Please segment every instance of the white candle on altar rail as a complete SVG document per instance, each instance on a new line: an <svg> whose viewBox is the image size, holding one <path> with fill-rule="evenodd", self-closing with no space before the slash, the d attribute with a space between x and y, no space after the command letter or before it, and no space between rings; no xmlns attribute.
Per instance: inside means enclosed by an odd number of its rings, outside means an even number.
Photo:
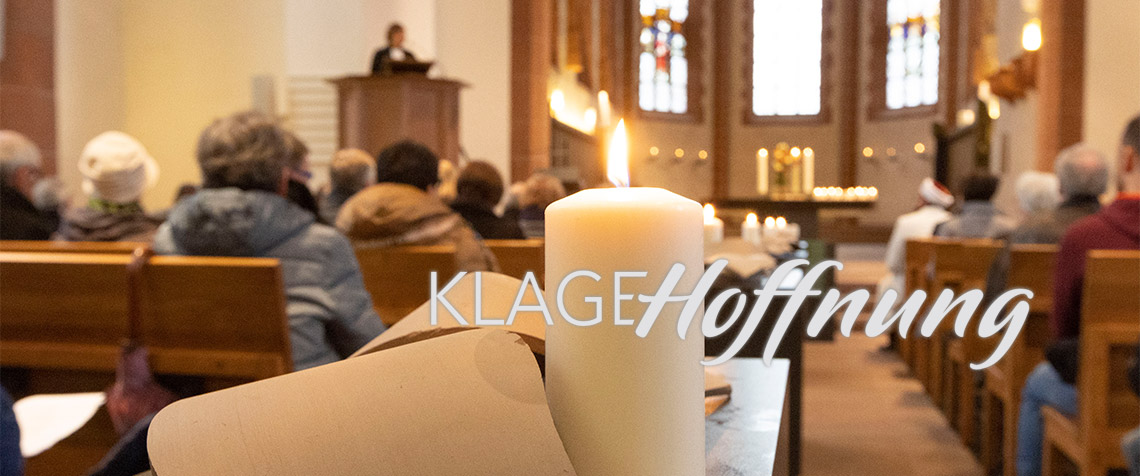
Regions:
<svg viewBox="0 0 1140 476"><path fill-rule="evenodd" d="M805 147L803 150L803 190L806 192L814 189L814 150L810 147Z"/></svg>
<svg viewBox="0 0 1140 476"><path fill-rule="evenodd" d="M705 204L703 209L704 223L704 240L706 244L716 244L723 241L724 223L721 219L716 217L714 205L710 204Z"/></svg>
<svg viewBox="0 0 1140 476"><path fill-rule="evenodd" d="M757 153L757 192L761 195L767 195L769 187L768 170L769 169L768 158L769 154L766 148L760 148Z"/></svg>
<svg viewBox="0 0 1140 476"><path fill-rule="evenodd" d="M628 181L628 149L611 147L608 171L617 188L584 190L551 204L546 211L546 295L555 323L546 332L546 391L552 418L578 476L613 475L703 475L705 471L703 340L698 319L694 319L683 341L675 330L682 306L664 307L646 338L638 337L634 327L648 306L637 299L638 294L654 295L673 264L681 263L687 268L673 294L690 293L703 272L702 207L697 203L661 188L624 188ZM620 120L611 144L623 143L624 125ZM569 274L580 272L596 274L576 274L561 291L559 286ZM594 326L574 325L571 320L581 323L599 319ZM563 308L555 304L561 292Z"/></svg>
<svg viewBox="0 0 1140 476"><path fill-rule="evenodd" d="M743 240L758 246L762 243L762 237L759 220L754 212L747 213L747 215L741 226L741 236Z"/></svg>

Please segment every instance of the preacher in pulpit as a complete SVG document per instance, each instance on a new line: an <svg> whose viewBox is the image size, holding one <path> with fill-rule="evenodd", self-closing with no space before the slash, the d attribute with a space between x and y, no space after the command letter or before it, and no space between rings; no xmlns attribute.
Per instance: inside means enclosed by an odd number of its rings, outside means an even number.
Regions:
<svg viewBox="0 0 1140 476"><path fill-rule="evenodd" d="M389 72L390 62L395 61L416 61L415 56L409 51L403 48L405 36L404 27L398 23L393 23L389 26L387 36L388 42L388 46L376 52L372 63L371 71L373 75Z"/></svg>

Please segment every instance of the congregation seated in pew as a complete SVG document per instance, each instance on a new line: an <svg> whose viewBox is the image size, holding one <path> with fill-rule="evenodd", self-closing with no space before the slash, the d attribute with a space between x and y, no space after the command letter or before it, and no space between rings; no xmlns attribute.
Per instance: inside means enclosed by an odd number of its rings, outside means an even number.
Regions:
<svg viewBox="0 0 1140 476"><path fill-rule="evenodd" d="M455 247L456 267L462 271L493 271L498 269L495 258L463 218L449 208L436 194L435 190L439 183L439 158L424 145L409 141L405 141L391 146L382 151L377 158L378 182L354 195L344 204L337 217L336 226L359 248L383 248L401 245L450 245Z"/></svg>
<svg viewBox="0 0 1140 476"><path fill-rule="evenodd" d="M1078 144L1064 149L1057 157L1054 168L1057 175L1057 186L1062 202L1055 207L1030 216L1011 233L1006 247L995 259L988 276L986 290L988 296L995 296L1005 289L1009 268L1009 246L1017 244L1057 244L1068 226L1079 219L1097 212L1101 208L1098 198L1107 188L1108 176L1107 159L1098 151L1084 144ZM1021 202L1034 202L1033 194L1028 194Z"/></svg>
<svg viewBox="0 0 1140 476"><path fill-rule="evenodd" d="M977 173L967 179L963 192L963 201L960 212L949 220L937 226L934 232L935 236L950 238L984 238L1005 239L1017 223L1014 219L1001 213L997 209L992 201L1000 182L998 178L989 174Z"/></svg>
<svg viewBox="0 0 1140 476"><path fill-rule="evenodd" d="M271 120L254 113L240 113L216 121L204 130L199 140L197 156L203 175L203 190L177 204L155 238L155 250L161 254L219 256L272 257L281 261L285 287L295 368L299 370L343 359L385 329L363 285L360 271L349 242L333 228L316 223L314 216L286 199L288 146L285 132Z"/></svg>
<svg viewBox="0 0 1140 476"><path fill-rule="evenodd" d="M151 241L162 220L147 213L139 202L143 192L155 184L159 173L158 165L141 143L132 136L117 131L109 131L97 136L87 143L78 161L78 168L83 178L82 189L87 197L86 203L65 212L56 238L68 241Z"/></svg>
<svg viewBox="0 0 1140 476"><path fill-rule="evenodd" d="M567 195L565 187L560 180L550 175L542 173L536 173L527 179L518 198L518 218L519 224L527 238L545 238L545 211L547 206Z"/></svg>
<svg viewBox="0 0 1140 476"><path fill-rule="evenodd" d="M1048 406L1068 416L1075 416L1078 412L1077 390L1074 384L1077 380L1078 340L1081 330L1081 309L1086 259L1090 250L1113 249L1140 250L1140 115L1128 122L1122 138L1119 155L1119 193L1113 202L1096 213L1074 222L1065 232L1060 243L1054 279L1054 305L1050 323L1055 341L1048 354L1048 360L1038 365L1027 379L1022 394L1018 432L1017 469L1020 476L1034 476L1042 473L1043 407Z"/></svg>

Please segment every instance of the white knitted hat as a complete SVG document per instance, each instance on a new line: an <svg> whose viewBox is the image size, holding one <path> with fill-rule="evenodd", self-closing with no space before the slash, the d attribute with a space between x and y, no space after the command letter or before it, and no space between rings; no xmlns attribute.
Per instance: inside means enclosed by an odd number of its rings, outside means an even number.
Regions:
<svg viewBox="0 0 1140 476"><path fill-rule="evenodd" d="M954 202L954 198L945 187L931 178L927 177L920 183L919 193L920 197L928 203L945 208L950 207Z"/></svg>
<svg viewBox="0 0 1140 476"><path fill-rule="evenodd" d="M145 189L151 187L157 181L159 170L156 162L148 153L143 145L131 136L121 132L109 131L99 135L87 143L79 159L78 167L84 178L82 189L89 196L115 203L129 203L138 200Z"/></svg>

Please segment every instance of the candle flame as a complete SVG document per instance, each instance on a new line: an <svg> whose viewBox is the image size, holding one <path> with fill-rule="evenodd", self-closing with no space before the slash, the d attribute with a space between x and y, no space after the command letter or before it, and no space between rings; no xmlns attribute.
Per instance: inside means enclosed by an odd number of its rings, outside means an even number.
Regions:
<svg viewBox="0 0 1140 476"><path fill-rule="evenodd" d="M783 228L787 226L787 222L785 218L786 217L780 216L775 219L775 224L777 228Z"/></svg>
<svg viewBox="0 0 1140 476"><path fill-rule="evenodd" d="M756 213L752 212L750 212L746 217L745 223L748 224L758 224L759 222Z"/></svg>
<svg viewBox="0 0 1140 476"><path fill-rule="evenodd" d="M771 228L775 226L775 221L773 217L769 216L768 218L767 216L764 223L766 228Z"/></svg>
<svg viewBox="0 0 1140 476"><path fill-rule="evenodd" d="M716 217L715 207L711 204L705 204L703 208L703 213L705 222L712 222Z"/></svg>
<svg viewBox="0 0 1140 476"><path fill-rule="evenodd" d="M624 119L618 121L618 123L611 137L608 153L607 168L607 179L617 187L628 187L630 182L628 142Z"/></svg>

